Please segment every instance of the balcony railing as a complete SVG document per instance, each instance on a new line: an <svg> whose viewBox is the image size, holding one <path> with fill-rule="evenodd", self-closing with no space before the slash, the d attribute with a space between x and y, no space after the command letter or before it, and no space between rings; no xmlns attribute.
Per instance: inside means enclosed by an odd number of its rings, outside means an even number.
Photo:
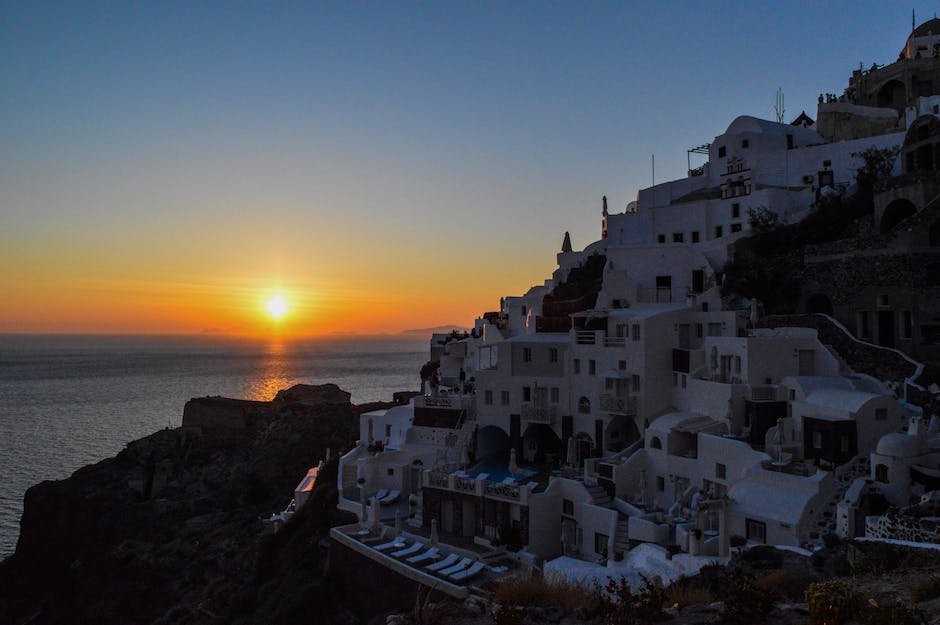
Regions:
<svg viewBox="0 0 940 625"><path fill-rule="evenodd" d="M625 337L604 337L604 347L625 347L626 341Z"/></svg>
<svg viewBox="0 0 940 625"><path fill-rule="evenodd" d="M777 387L770 385L762 385L760 386L751 386L750 391L750 397L751 401L776 401L777 397Z"/></svg>
<svg viewBox="0 0 940 625"><path fill-rule="evenodd" d="M576 331L576 344L581 345L594 345L596 342L596 333L593 331Z"/></svg>
<svg viewBox="0 0 940 625"><path fill-rule="evenodd" d="M602 411L628 415L632 415L636 413L636 398L632 397L620 397L608 394L603 394L600 398L600 407Z"/></svg>
<svg viewBox="0 0 940 625"><path fill-rule="evenodd" d="M522 408L521 419L531 422L549 424L553 424L558 416L558 405L541 405L530 403L523 403Z"/></svg>

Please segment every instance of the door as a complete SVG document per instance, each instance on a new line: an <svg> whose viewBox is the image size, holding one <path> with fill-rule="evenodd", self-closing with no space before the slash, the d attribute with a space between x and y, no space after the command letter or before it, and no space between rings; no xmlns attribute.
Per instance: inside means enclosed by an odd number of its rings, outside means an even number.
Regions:
<svg viewBox="0 0 940 625"><path fill-rule="evenodd" d="M878 343L883 346L888 347L894 347L895 343L895 337L894 330L895 326L894 311L878 311Z"/></svg>
<svg viewBox="0 0 940 625"><path fill-rule="evenodd" d="M803 376L811 376L815 375L815 350L798 350L798 375Z"/></svg>
<svg viewBox="0 0 940 625"><path fill-rule="evenodd" d="M679 324L679 349L690 349L690 324Z"/></svg>
<svg viewBox="0 0 940 625"><path fill-rule="evenodd" d="M693 293L700 293L704 291L704 270L694 270L692 273L692 289L691 289Z"/></svg>

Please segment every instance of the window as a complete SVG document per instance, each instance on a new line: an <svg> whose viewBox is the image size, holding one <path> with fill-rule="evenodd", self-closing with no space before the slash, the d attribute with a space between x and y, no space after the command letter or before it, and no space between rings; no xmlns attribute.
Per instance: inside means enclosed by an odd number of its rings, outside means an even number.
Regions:
<svg viewBox="0 0 940 625"><path fill-rule="evenodd" d="M523 402L527 402L531 401L531 387L527 386L523 386L525 387L522 387L523 395Z"/></svg>
<svg viewBox="0 0 940 625"><path fill-rule="evenodd" d="M700 235L699 231L692 231L691 234L691 241L692 243L696 243L700 242Z"/></svg>
<svg viewBox="0 0 940 625"><path fill-rule="evenodd" d="M814 449L822 449L822 433L817 430L812 432L812 445Z"/></svg>
<svg viewBox="0 0 940 625"><path fill-rule="evenodd" d="M660 476L656 476L656 483L657 491L662 492L666 491L665 490L665 481L664 477Z"/></svg>
<svg viewBox="0 0 940 625"><path fill-rule="evenodd" d="M590 401L587 397L580 397L578 404L578 412L582 414L590 414L591 410L591 406Z"/></svg>
<svg viewBox="0 0 940 625"><path fill-rule="evenodd" d="M740 217L740 204L738 203L732 203L731 208L731 218L736 219Z"/></svg>
<svg viewBox="0 0 940 625"><path fill-rule="evenodd" d="M390 467L387 470L387 475L390 476L394 476L394 468Z"/></svg>
<svg viewBox="0 0 940 625"><path fill-rule="evenodd" d="M749 140L747 139L743 139L741 143L741 147L744 149L750 148L749 147Z"/></svg>
<svg viewBox="0 0 940 625"><path fill-rule="evenodd" d="M858 321L859 319L858 330L859 338L864 339L871 339L871 330L870 315L869 311L860 311L858 314Z"/></svg>
<svg viewBox="0 0 940 625"><path fill-rule="evenodd" d="M484 391L484 403L487 405L492 405L493 401L493 391L491 390L488 390Z"/></svg>
<svg viewBox="0 0 940 625"><path fill-rule="evenodd" d="M559 403L559 387L551 387L550 392L550 401L553 403Z"/></svg>
<svg viewBox="0 0 940 625"><path fill-rule="evenodd" d="M527 315L527 307L523 305L521 308L521 315L522 317L526 317Z"/></svg>
<svg viewBox="0 0 940 625"><path fill-rule="evenodd" d="M742 369L742 364L741 357L739 356L735 356L734 359L734 372L738 374L740 374Z"/></svg>
<svg viewBox="0 0 940 625"><path fill-rule="evenodd" d="M876 420L882 421L887 420L887 408L876 408L875 412L875 416Z"/></svg>
<svg viewBox="0 0 940 625"><path fill-rule="evenodd" d="M558 349L556 348L549 348L549 362L553 363L557 363L558 361Z"/></svg>
<svg viewBox="0 0 940 625"><path fill-rule="evenodd" d="M757 521L750 519L746 519L746 537L748 540L752 540L756 542L763 543L766 541L766 523Z"/></svg>
<svg viewBox="0 0 940 625"><path fill-rule="evenodd" d="M618 369L622 371L622 370L626 370L626 361L624 360L619 360L618 363Z"/></svg>
<svg viewBox="0 0 940 625"><path fill-rule="evenodd" d="M385 438L388 439L391 437L392 431L392 425L390 424L386 424L385 427Z"/></svg>
<svg viewBox="0 0 940 625"><path fill-rule="evenodd" d="M596 373L596 362L594 359L590 359L588 363L588 371L589 375L595 375Z"/></svg>
<svg viewBox="0 0 940 625"><path fill-rule="evenodd" d="M882 483L888 483L888 467L883 464L879 464L875 466L875 480Z"/></svg>
<svg viewBox="0 0 940 625"><path fill-rule="evenodd" d="M715 463L715 474L717 479L726 479L726 465L722 463Z"/></svg>
<svg viewBox="0 0 940 625"><path fill-rule="evenodd" d="M613 378L605 378L605 390L610 391L614 389L615 383L615 379Z"/></svg>
<svg viewBox="0 0 940 625"><path fill-rule="evenodd" d="M657 235L657 242L661 244L664 243L665 243L666 239L665 234L661 234Z"/></svg>
<svg viewBox="0 0 940 625"><path fill-rule="evenodd" d="M631 376L632 388L633 392L636 393L640 392L641 388L641 382L639 374L634 374Z"/></svg>
<svg viewBox="0 0 940 625"><path fill-rule="evenodd" d="M738 223L732 223L730 226L730 232L734 233L741 232L742 230L742 224Z"/></svg>
<svg viewBox="0 0 940 625"><path fill-rule="evenodd" d="M789 389L789 397L790 401L795 401L796 397L796 393L795 389Z"/></svg>
<svg viewBox="0 0 940 625"><path fill-rule="evenodd" d="M650 443L650 447L654 449L662 449L662 447L661 440L657 437L652 437Z"/></svg>
<svg viewBox="0 0 940 625"><path fill-rule="evenodd" d="M696 333L696 337L698 338L702 338L704 333L704 327L702 323L696 323L695 325Z"/></svg>
<svg viewBox="0 0 940 625"><path fill-rule="evenodd" d="M726 147L724 146L719 146L718 149L718 158L724 158L726 155Z"/></svg>
<svg viewBox="0 0 940 625"><path fill-rule="evenodd" d="M581 364L580 359L575 358L574 360L573 358L573 365L574 373L576 374L580 374Z"/></svg>
<svg viewBox="0 0 940 625"><path fill-rule="evenodd" d="M676 243L680 243L684 242L684 233L680 232L676 233L673 233L672 238L673 242Z"/></svg>
<svg viewBox="0 0 940 625"><path fill-rule="evenodd" d="M523 348L523 362L527 363L532 362L532 349L530 348Z"/></svg>
<svg viewBox="0 0 940 625"><path fill-rule="evenodd" d="M718 225L719 226L715 226L714 233L714 238L721 238L723 235L723 230L722 226Z"/></svg>
<svg viewBox="0 0 940 625"><path fill-rule="evenodd" d="M505 391L501 391L501 405L505 406L509 405L510 401L510 395L509 391L503 390Z"/></svg>
<svg viewBox="0 0 940 625"><path fill-rule="evenodd" d="M912 335L912 311L901 311L901 339L911 339Z"/></svg>
<svg viewBox="0 0 940 625"><path fill-rule="evenodd" d="M574 516L574 502L569 499L563 499L562 514L566 516Z"/></svg>
<svg viewBox="0 0 940 625"><path fill-rule="evenodd" d="M604 534L595 532L594 537L594 549L595 553L603 555L607 554L608 546L609 536Z"/></svg>
<svg viewBox="0 0 940 625"><path fill-rule="evenodd" d="M631 324L631 337L634 342L639 342L641 337L641 328L639 324Z"/></svg>
<svg viewBox="0 0 940 625"><path fill-rule="evenodd" d="M794 138L792 134L788 134L786 135L787 145L787 149L793 149L794 147Z"/></svg>

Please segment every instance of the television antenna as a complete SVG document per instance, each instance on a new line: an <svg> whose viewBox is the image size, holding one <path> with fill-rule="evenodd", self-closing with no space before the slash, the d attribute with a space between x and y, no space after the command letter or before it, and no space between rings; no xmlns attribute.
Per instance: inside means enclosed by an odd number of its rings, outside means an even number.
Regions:
<svg viewBox="0 0 940 625"><path fill-rule="evenodd" d="M776 95L776 101L774 107L776 115L776 119L777 123L784 123L783 121L785 112L784 103L784 94L782 88L778 88Z"/></svg>

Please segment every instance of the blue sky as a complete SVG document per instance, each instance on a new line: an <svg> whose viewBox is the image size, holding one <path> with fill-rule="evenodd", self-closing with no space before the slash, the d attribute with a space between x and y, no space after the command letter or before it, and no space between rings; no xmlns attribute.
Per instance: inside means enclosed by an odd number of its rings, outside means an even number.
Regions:
<svg viewBox="0 0 940 625"><path fill-rule="evenodd" d="M26 283L43 250L56 249L56 261L121 280L164 280L189 267L203 280L236 280L242 265L223 276L210 271L227 260L204 249L210 241L229 251L251 237L269 243L256 251L259 275L294 275L305 262L348 283L361 274L340 271L360 249L390 261L370 279L393 280L406 271L425 283L441 279L428 266L475 277L474 289L503 279L493 293L515 293L547 276L564 230L570 230L576 248L598 238L601 195L618 211L651 181L650 155L655 153L657 182L684 176L687 148L709 141L741 113L771 119L777 87L785 92L787 122L804 109L813 117L818 93L842 91L853 68L894 61L910 29L912 7L920 22L933 15L934 5L875 2L726 2L626 3L587 2L179 3L4 3L0 9L0 246L0 263Z"/></svg>

